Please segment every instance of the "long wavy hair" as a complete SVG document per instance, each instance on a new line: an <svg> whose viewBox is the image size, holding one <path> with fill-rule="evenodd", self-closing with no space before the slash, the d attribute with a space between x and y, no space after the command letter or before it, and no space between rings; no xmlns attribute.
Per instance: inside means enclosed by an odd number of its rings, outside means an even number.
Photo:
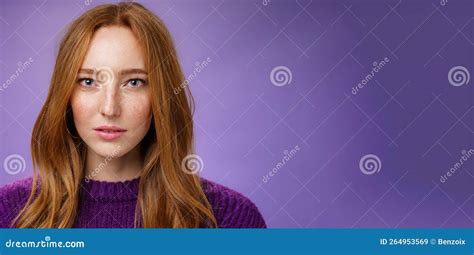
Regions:
<svg viewBox="0 0 474 255"><path fill-rule="evenodd" d="M182 160L193 151L193 129L192 118L195 104L187 87L183 86L184 77L171 36L164 24L158 17L141 5L136 3L103 4L86 12L72 23L61 41L47 97L34 126L31 142L31 151L34 171L31 193L27 202L15 219L13 225L19 228L72 228L77 216L80 194L81 181L85 178L84 168L87 151L86 146L79 137L74 125L70 102L70 98L77 80L77 76L95 31L104 26L123 26L131 29L141 45L145 58L153 114L150 128L141 144L144 160L144 164L140 177L139 189L135 214L135 227L156 228L175 228L218 227L212 209L203 190L199 176L182 170Z"/></svg>

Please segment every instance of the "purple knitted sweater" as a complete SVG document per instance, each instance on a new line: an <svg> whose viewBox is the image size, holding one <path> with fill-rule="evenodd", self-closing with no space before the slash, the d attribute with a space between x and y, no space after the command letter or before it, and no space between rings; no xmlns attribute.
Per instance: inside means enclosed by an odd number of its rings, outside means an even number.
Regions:
<svg viewBox="0 0 474 255"><path fill-rule="evenodd" d="M74 228L133 228L135 208L137 201L139 178L135 179L122 182L108 182L91 180L88 182L83 181L81 188L81 194L78 214ZM266 224L263 218L255 204L245 196L224 186L205 179L201 177L203 189L211 205L219 227L222 228L266 228ZM0 188L0 228L10 228L12 221L26 202L31 190L32 178L26 178Z"/></svg>

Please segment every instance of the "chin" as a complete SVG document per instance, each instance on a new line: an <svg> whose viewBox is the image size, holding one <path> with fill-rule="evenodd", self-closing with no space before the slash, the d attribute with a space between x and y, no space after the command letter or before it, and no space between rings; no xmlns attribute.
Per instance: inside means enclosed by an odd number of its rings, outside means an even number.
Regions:
<svg viewBox="0 0 474 255"><path fill-rule="evenodd" d="M120 143L109 143L107 144L97 144L90 146L89 147L98 155L105 158L118 158L124 156L129 150L127 145Z"/></svg>

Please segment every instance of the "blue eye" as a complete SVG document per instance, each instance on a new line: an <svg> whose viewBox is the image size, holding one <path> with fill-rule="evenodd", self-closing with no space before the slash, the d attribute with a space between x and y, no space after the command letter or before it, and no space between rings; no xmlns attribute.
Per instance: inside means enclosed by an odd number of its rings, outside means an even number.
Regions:
<svg viewBox="0 0 474 255"><path fill-rule="evenodd" d="M92 79L87 78L83 78L78 80L79 84L83 86L88 87L92 86L94 84L94 80Z"/></svg>
<svg viewBox="0 0 474 255"><path fill-rule="evenodd" d="M128 81L127 84L128 85L131 87L136 88L134 87L139 87L145 85L145 81L141 79L132 79Z"/></svg>

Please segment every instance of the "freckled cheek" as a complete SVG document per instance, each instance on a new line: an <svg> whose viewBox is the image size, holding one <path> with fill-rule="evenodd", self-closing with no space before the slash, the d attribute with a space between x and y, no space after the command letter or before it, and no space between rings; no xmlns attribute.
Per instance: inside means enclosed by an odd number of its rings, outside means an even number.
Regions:
<svg viewBox="0 0 474 255"><path fill-rule="evenodd" d="M89 96L90 97L80 94L73 94L70 101L72 110L73 111L74 121L77 129L80 129L86 126L87 126L94 114L94 100Z"/></svg>
<svg viewBox="0 0 474 255"><path fill-rule="evenodd" d="M127 114L128 118L125 118L131 128L132 126L134 129L147 130L149 126L148 124L150 120L151 109L151 105L149 99L141 97L139 98L135 98L134 100L130 100L128 105L124 106L127 110Z"/></svg>

